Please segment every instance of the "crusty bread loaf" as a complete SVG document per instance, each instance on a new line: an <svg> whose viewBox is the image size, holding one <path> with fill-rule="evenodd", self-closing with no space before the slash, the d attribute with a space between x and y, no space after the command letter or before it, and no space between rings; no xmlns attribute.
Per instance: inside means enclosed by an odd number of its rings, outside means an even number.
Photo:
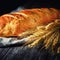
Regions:
<svg viewBox="0 0 60 60"><path fill-rule="evenodd" d="M60 18L59 15L60 17L60 13L57 9L51 8L47 9L49 8L39 8L41 9L37 8L35 9L27 9L16 12L11 13L2 15L1 17L0 15L0 36L19 36L19 34L22 34L20 33L27 31L25 30L31 29L40 25L44 25L48 24L48 23L53 21L58 18Z"/></svg>

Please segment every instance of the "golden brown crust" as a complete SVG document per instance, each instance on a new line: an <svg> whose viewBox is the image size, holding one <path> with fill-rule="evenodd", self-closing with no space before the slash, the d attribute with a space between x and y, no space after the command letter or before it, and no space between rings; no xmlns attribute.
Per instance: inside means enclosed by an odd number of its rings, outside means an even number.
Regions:
<svg viewBox="0 0 60 60"><path fill-rule="evenodd" d="M57 9L51 8L47 9L49 8L45 8L37 9L39 8L35 9L28 9L17 12L14 12L9 14L5 14L0 17L0 36L17 36L21 33L29 29L31 29L40 25L45 25L49 23L50 22L54 21L54 19L60 18L59 16L60 14L58 13L60 13Z"/></svg>

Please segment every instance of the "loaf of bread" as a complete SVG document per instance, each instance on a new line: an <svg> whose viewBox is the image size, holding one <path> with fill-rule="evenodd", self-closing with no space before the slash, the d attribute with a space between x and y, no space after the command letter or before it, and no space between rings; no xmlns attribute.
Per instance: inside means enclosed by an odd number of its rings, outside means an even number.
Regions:
<svg viewBox="0 0 60 60"><path fill-rule="evenodd" d="M60 18L60 11L56 9L52 8L39 8L41 9L38 8L34 9L36 8L32 9L27 9L15 12L7 14L5 14L1 16L0 17L0 36L18 36L22 33L28 30L36 27L41 25L45 25L55 20L56 19Z"/></svg>

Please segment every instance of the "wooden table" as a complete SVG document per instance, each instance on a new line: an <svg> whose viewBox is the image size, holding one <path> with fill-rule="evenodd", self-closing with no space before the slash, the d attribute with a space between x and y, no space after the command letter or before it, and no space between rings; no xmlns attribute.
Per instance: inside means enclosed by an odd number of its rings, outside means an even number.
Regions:
<svg viewBox="0 0 60 60"><path fill-rule="evenodd" d="M38 47L38 46L33 48L29 48L26 46L18 46L16 47L10 47L0 48L0 60L60 60L60 55L56 55L56 56L49 53L48 54L48 50L43 49L39 49L42 47Z"/></svg>

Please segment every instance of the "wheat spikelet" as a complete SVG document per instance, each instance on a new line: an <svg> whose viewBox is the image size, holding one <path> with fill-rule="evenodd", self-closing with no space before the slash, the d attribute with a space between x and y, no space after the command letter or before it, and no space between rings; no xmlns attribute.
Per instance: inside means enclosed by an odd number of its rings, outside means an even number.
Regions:
<svg viewBox="0 0 60 60"><path fill-rule="evenodd" d="M32 48L38 45L39 43L40 45L43 40L43 47L41 48L45 47L45 49L47 49L53 53L60 53L60 45L57 44L60 43L60 19L59 19L55 20L55 21L50 23L47 25L43 26L44 28L41 27L41 29L39 25L39 29L35 28L37 29L33 30L35 32L32 32L32 30L29 32L33 34L26 37L25 35L27 34L25 34L20 36L24 36L29 40L26 41L24 45L29 46L27 47ZM28 32L27 35L29 34Z"/></svg>

